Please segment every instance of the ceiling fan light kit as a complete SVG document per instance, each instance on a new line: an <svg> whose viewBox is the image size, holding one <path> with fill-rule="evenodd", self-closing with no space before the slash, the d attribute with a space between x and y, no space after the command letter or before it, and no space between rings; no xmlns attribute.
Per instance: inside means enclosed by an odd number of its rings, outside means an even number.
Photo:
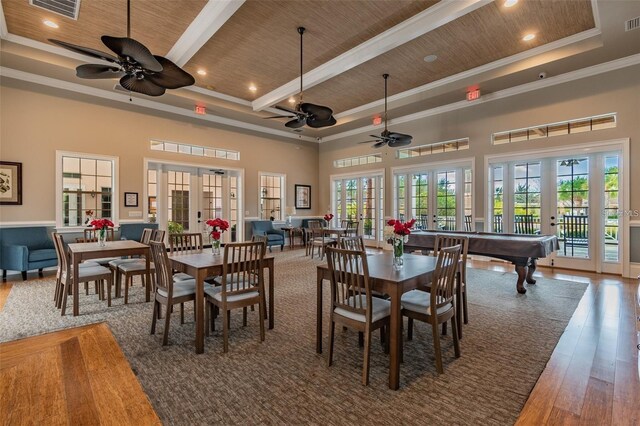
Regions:
<svg viewBox="0 0 640 426"><path fill-rule="evenodd" d="M52 43L71 51L108 62L115 65L91 64L80 65L76 69L76 77L88 79L103 79L120 78L119 84L127 90L151 96L162 96L167 89L174 89L192 85L196 82L193 77L170 60L160 56L152 54L146 46L130 37L130 0L127 0L127 37L116 37L105 35L101 37L102 43L117 55L117 56L93 49L53 39L47 39Z"/></svg>
<svg viewBox="0 0 640 426"><path fill-rule="evenodd" d="M286 115L281 115L266 117L266 119L277 118L293 118L284 125L292 129L298 129L306 125L312 128L321 128L335 125L337 122L333 116L333 112L331 108L324 106L303 102L303 35L306 29L298 26L297 31L300 35L300 85L299 100L294 110L289 108L276 105L275 108L283 111L287 113Z"/></svg>
<svg viewBox="0 0 640 426"><path fill-rule="evenodd" d="M383 76L385 84L384 95L384 103L385 107L384 116L384 129L379 136L377 135L369 135L375 139L369 141L359 142L360 143L369 143L374 142L372 148L376 149L387 145L392 148L396 148L410 145L412 141L412 136L405 134L394 132L390 132L388 129L387 106L387 80L390 75L385 73Z"/></svg>

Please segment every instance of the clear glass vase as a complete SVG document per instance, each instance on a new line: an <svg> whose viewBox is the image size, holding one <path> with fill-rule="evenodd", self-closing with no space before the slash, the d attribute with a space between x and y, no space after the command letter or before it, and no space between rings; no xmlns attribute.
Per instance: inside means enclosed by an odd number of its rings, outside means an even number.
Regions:
<svg viewBox="0 0 640 426"><path fill-rule="evenodd" d="M398 270L402 268L404 264L404 257L403 259L404 251L404 240L401 238L393 238L393 265L396 270Z"/></svg>
<svg viewBox="0 0 640 426"><path fill-rule="evenodd" d="M106 246L106 238L107 234L106 229L102 228L104 229L100 229L98 232L97 240L98 246L102 247Z"/></svg>
<svg viewBox="0 0 640 426"><path fill-rule="evenodd" d="M212 239L212 251L213 255L220 255L220 249L221 243L219 239Z"/></svg>

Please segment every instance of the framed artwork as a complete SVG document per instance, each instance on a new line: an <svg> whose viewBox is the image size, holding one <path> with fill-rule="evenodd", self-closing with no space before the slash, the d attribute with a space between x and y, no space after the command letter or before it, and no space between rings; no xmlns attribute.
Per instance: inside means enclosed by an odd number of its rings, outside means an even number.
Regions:
<svg viewBox="0 0 640 426"><path fill-rule="evenodd" d="M126 192L124 193L125 207L138 207L138 193L132 192Z"/></svg>
<svg viewBox="0 0 640 426"><path fill-rule="evenodd" d="M0 205L22 205L22 163L14 162L0 161Z"/></svg>
<svg viewBox="0 0 640 426"><path fill-rule="evenodd" d="M295 209L311 209L311 185L303 185L295 184Z"/></svg>

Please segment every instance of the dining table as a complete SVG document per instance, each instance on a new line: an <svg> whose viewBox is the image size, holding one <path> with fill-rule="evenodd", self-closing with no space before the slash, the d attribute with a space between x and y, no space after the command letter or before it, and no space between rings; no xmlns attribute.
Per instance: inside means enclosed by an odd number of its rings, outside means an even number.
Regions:
<svg viewBox="0 0 640 426"><path fill-rule="evenodd" d="M223 275L224 260L224 254L214 254L210 252L201 251L201 252L182 254L178 252L167 255L174 270L185 273L195 278L196 282L195 316L196 324L196 329L195 349L197 354L204 353L204 338L205 332L204 309L204 281L207 276L219 276ZM266 313L268 320L268 329L274 329L274 255L265 255L263 259L263 267L268 269L268 314Z"/></svg>
<svg viewBox="0 0 640 426"><path fill-rule="evenodd" d="M118 257L140 255L145 258L146 273L145 286L145 297L147 302L150 301L151 284L150 267L150 247L146 244L131 240L116 240L114 241L106 241L103 247L96 242L69 243L68 248L73 268L73 316L79 316L79 281L78 283L79 264L84 261L101 258ZM116 289L117 294L120 289Z"/></svg>
<svg viewBox="0 0 640 426"><path fill-rule="evenodd" d="M420 287L431 281L432 276L436 269L437 257L408 254L404 254L404 266L400 269L396 269L393 264L393 253L387 252L373 256L367 256L370 286L374 290L389 295L391 304L390 325L390 349L389 388L393 390L399 389L400 381L400 363L402 322L401 309L401 298L403 293ZM327 264L317 265L317 307L316 330L316 353L322 353L323 292L323 282L331 280L331 272Z"/></svg>

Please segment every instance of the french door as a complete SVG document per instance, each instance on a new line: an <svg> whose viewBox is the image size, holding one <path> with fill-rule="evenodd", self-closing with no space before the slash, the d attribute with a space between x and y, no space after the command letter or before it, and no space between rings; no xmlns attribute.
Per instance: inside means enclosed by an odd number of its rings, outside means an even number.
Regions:
<svg viewBox="0 0 640 426"><path fill-rule="evenodd" d="M241 172L233 170L212 170L201 167L149 162L147 169L147 190L146 207L148 220L158 222L162 228L170 231L181 228L183 232L202 232L204 244L210 243L209 230L206 224L207 219L221 218L229 221L230 229L222 235L223 242L243 241L243 227L239 225L242 220L242 185Z"/></svg>
<svg viewBox="0 0 640 426"><path fill-rule="evenodd" d="M384 178L383 172L374 174L333 176L331 180L332 188L332 209L338 221L345 220L354 220L359 222L358 234L363 236L366 244L377 246L382 237L383 222L384 190L383 186Z"/></svg>
<svg viewBox="0 0 640 426"><path fill-rule="evenodd" d="M395 189L395 207L396 217L402 220L416 219L415 228L427 230L463 230L472 231L472 212L473 208L472 197L472 169L470 164L469 166L427 167L398 171L394 171Z"/></svg>
<svg viewBox="0 0 640 426"><path fill-rule="evenodd" d="M490 164L489 172L491 192L488 230L494 232L522 234L554 234L558 237L560 248L553 257L542 259L539 263L574 269L622 273L620 234L620 220L618 216L621 200L620 152L581 153L574 152L561 155L552 154L547 157L530 158L519 161L510 161Z"/></svg>

